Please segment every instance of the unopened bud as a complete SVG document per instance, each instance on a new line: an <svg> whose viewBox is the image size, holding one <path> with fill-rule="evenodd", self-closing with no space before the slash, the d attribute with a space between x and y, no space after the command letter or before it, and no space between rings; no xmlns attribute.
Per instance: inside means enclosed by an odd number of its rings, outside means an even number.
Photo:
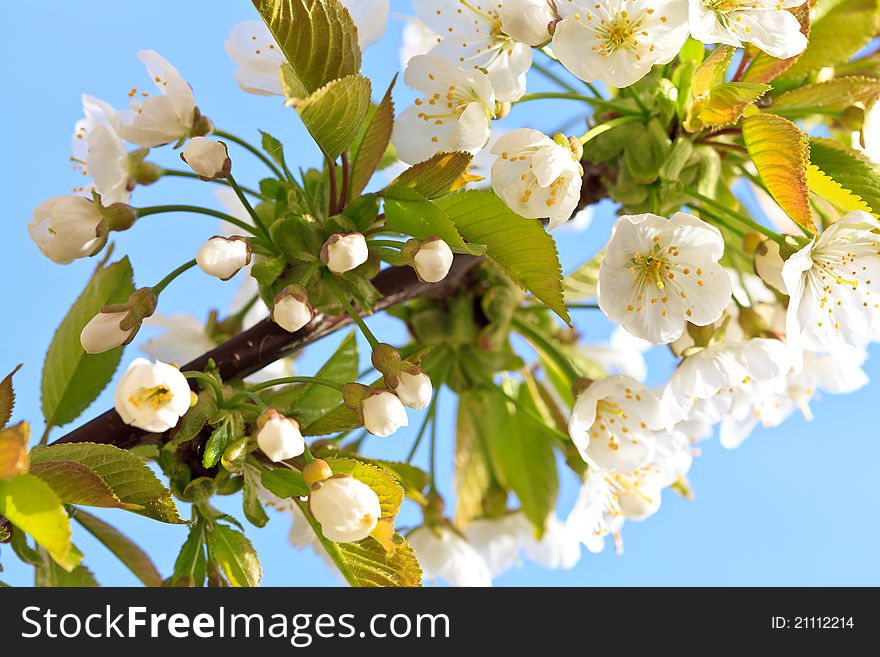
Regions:
<svg viewBox="0 0 880 657"><path fill-rule="evenodd" d="M289 285L276 296L274 305L271 315L271 319L286 331L293 333L303 328L313 319L315 312L309 302L307 290L299 285Z"/></svg>
<svg viewBox="0 0 880 657"><path fill-rule="evenodd" d="M203 181L211 181L228 177L231 172L232 163L225 143L221 141L214 141L199 136L191 138L180 157Z"/></svg>
<svg viewBox="0 0 880 657"><path fill-rule="evenodd" d="M302 472L303 477L307 486L311 487L316 483L331 478L333 475L332 469L327 462L321 459L316 459L304 466Z"/></svg>
<svg viewBox="0 0 880 657"><path fill-rule="evenodd" d="M305 443L298 423L291 418L286 417L274 409L270 408L260 414L257 421L258 429L255 438L260 449L271 461L278 462L290 459L303 454L305 450Z"/></svg>
<svg viewBox="0 0 880 657"><path fill-rule="evenodd" d="M349 234L333 234L325 243L321 252L321 260L333 273L340 274L353 270L368 261L369 252L366 240L362 234L357 233Z"/></svg>
<svg viewBox="0 0 880 657"><path fill-rule="evenodd" d="M411 239L405 245L402 251L404 258L409 262L416 272L420 280L429 283L437 283L445 279L449 272L453 263L454 257L452 250L444 240L437 238L430 238L426 240Z"/></svg>
<svg viewBox="0 0 880 657"><path fill-rule="evenodd" d="M209 239L199 250L196 256L197 263L204 272L225 281L230 279L251 262L252 253L249 242L246 238L239 236L228 237L216 236Z"/></svg>
<svg viewBox="0 0 880 657"><path fill-rule="evenodd" d="M138 332L144 319L155 313L157 299L151 288L142 288L132 293L126 303L106 306L85 325L81 332L80 339L83 349L90 354L99 354L130 343Z"/></svg>

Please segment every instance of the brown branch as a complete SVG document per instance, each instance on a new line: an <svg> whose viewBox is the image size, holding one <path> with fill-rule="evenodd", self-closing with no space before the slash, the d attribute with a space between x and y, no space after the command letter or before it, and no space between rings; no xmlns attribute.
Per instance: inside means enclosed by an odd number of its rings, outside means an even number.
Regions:
<svg viewBox="0 0 880 657"><path fill-rule="evenodd" d="M288 333L269 320L265 320L182 367L183 371L202 371L212 359L224 380L247 376L278 360L293 353L350 324L352 319L345 314L338 316L318 316L308 325L296 333ZM457 255L448 277L436 285L420 282L411 267L395 267L384 270L372 281L382 295L374 310L378 312L409 299L427 296L445 296L459 285L463 278L478 262L480 258L464 255ZM139 443L146 433L123 423L116 411L111 409L69 433L53 443L95 442L129 448Z"/></svg>

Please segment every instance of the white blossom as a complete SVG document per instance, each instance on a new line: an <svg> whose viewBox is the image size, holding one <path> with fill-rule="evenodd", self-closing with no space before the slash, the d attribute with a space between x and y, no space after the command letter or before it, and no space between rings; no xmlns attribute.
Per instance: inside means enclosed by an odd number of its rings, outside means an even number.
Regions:
<svg viewBox="0 0 880 657"><path fill-rule="evenodd" d="M604 0L595 3L589 0L560 0L557 4L564 19L557 25L553 38L553 51L565 67L578 78L588 82L597 80L614 87L626 87L638 81L656 64L667 64L678 54L688 36L687 0Z"/></svg>
<svg viewBox="0 0 880 657"><path fill-rule="evenodd" d="M500 15L503 31L512 38L518 41L534 47L541 46L547 43L551 38L550 25L556 21L555 3L550 0L504 0L500 7Z"/></svg>
<svg viewBox="0 0 880 657"><path fill-rule="evenodd" d="M229 157L227 147L224 142L207 139L203 137L194 137L187 144L181 156L184 162L197 174L204 180L209 181L228 176L231 168L231 161Z"/></svg>
<svg viewBox="0 0 880 657"><path fill-rule="evenodd" d="M229 38L225 43L225 49L229 57L237 64L236 79L240 87L246 92L261 96L284 95L280 72L285 59L273 36L263 21L244 21L231 28Z"/></svg>
<svg viewBox="0 0 880 657"><path fill-rule="evenodd" d="M157 313L145 319L143 325L147 327L164 329L164 333L147 341L140 346L141 350L152 358L164 362L186 363L206 353L214 348L217 344L206 334L204 325L198 319L191 315L184 313L168 316Z"/></svg>
<svg viewBox="0 0 880 657"><path fill-rule="evenodd" d="M196 255L197 264L206 274L217 277L224 281L232 278L251 261L251 250L248 242L245 238L237 236L231 238L216 236L209 239L199 250Z"/></svg>
<svg viewBox="0 0 880 657"><path fill-rule="evenodd" d="M496 97L490 81L486 74L477 69L464 70L448 60L431 54L412 58L407 67L404 78L407 85L424 95L401 114L395 122L392 138L398 158L404 162L412 164L426 160L438 152L466 151L473 154L484 148L490 133L490 121L494 113Z"/></svg>
<svg viewBox="0 0 880 657"><path fill-rule="evenodd" d="M423 371L420 370L414 373L403 371L398 374L399 381L398 385L393 389L395 393L404 405L417 410L421 410L425 408L429 405L433 395L433 389L430 377Z"/></svg>
<svg viewBox="0 0 880 657"><path fill-rule="evenodd" d="M690 29L692 36L703 43L712 44L717 43L740 47L749 42L773 57L784 59L800 54L807 47L807 38L800 32L800 24L793 14L787 10L803 5L805 0L688 0Z"/></svg>
<svg viewBox="0 0 880 657"><path fill-rule="evenodd" d="M405 408L401 401L395 394L385 391L367 395L362 404L364 427L371 433L382 437L386 437L394 433L399 429L408 426L408 420Z"/></svg>
<svg viewBox="0 0 880 657"><path fill-rule="evenodd" d="M364 236L359 233L343 234L332 235L327 241L322 249L321 258L324 263L333 273L340 274L353 270L366 262L369 257L368 247Z"/></svg>
<svg viewBox="0 0 880 657"><path fill-rule="evenodd" d="M786 333L787 340L796 355L803 349L816 352L836 352L848 348L863 349L869 343L872 333L872 323L880 303L880 237L877 232L880 226L875 218L866 212L856 211L849 213L788 259L783 267L782 274L789 296Z"/></svg>
<svg viewBox="0 0 880 657"><path fill-rule="evenodd" d="M464 534L468 542L479 554L483 559L488 567L492 578L497 577L519 563L522 546L522 529L519 514L507 514L497 518L482 518L474 520L465 527Z"/></svg>
<svg viewBox="0 0 880 657"><path fill-rule="evenodd" d="M608 343L589 344L578 347L578 351L591 361L597 364L610 373L624 374L644 383L647 376L647 365L643 354L654 345L634 336L619 326L613 330Z"/></svg>
<svg viewBox="0 0 880 657"><path fill-rule="evenodd" d="M146 359L138 358L133 360L117 385L114 397L115 408L124 423L154 433L160 433L175 427L182 416L189 410L192 398L190 388L185 377L176 367L160 362L152 363Z"/></svg>
<svg viewBox="0 0 880 657"><path fill-rule="evenodd" d="M260 449L272 462L281 462L302 455L305 450L305 443L298 424L295 420L286 417L276 412L266 419L258 429L255 438Z"/></svg>
<svg viewBox="0 0 880 657"><path fill-rule="evenodd" d="M430 528L422 525L407 536L407 541L421 564L425 579L431 580L442 579L455 587L491 587L491 578L489 567L477 551L456 533L446 527Z"/></svg>
<svg viewBox="0 0 880 657"><path fill-rule="evenodd" d="M413 256L413 266L417 274L422 281L430 283L437 283L445 279L452 265L454 257L452 250L446 242L439 238L422 241Z"/></svg>
<svg viewBox="0 0 880 657"><path fill-rule="evenodd" d="M648 462L653 455L656 444L656 431L663 428L667 423L658 398L639 382L624 375L615 375L591 383L577 398L569 420L568 429L572 439L582 458L593 467L617 473L629 473Z"/></svg>
<svg viewBox="0 0 880 657"><path fill-rule="evenodd" d="M119 312L98 312L85 326L81 332L80 339L81 345L86 353L93 354L99 354L124 345L128 343L136 332L139 326L135 325L125 331L119 324L129 315L129 310Z"/></svg>
<svg viewBox="0 0 880 657"><path fill-rule="evenodd" d="M579 202L582 182L582 170L578 157L567 144L562 145L538 131L529 129L518 129L503 135L493 146L492 151L498 158L492 168L491 178L494 191L515 213L527 218L550 218L549 226L551 230L566 222L571 216Z"/></svg>
<svg viewBox="0 0 880 657"><path fill-rule="evenodd" d="M99 208L94 202L78 196L63 196L53 198L44 202L34 210L34 217L28 224L29 235L44 255L57 264L68 264L76 259L94 255L103 245L103 241L99 236L99 228L104 220Z"/></svg>
<svg viewBox="0 0 880 657"><path fill-rule="evenodd" d="M354 542L366 539L375 528L381 516L380 501L372 488L355 478L347 475L336 475L313 485L309 498L309 507L312 514L321 525L323 535L329 540L336 542Z"/></svg>
<svg viewBox="0 0 880 657"><path fill-rule="evenodd" d="M275 301L271 316L272 320L285 330L291 333L298 331L308 324L313 319L315 312L309 303L304 288L287 288L279 294Z"/></svg>
<svg viewBox="0 0 880 657"><path fill-rule="evenodd" d="M499 9L502 3L483 0L414 0L413 4L417 17L443 40L431 51L432 55L445 58L465 69L479 68L486 70L498 101L505 102L516 102L526 93L526 74L532 64L532 54L530 45L517 42L504 33Z"/></svg>
<svg viewBox="0 0 880 657"><path fill-rule="evenodd" d="M132 107L137 112L130 125L123 125L120 129L121 136L126 140L142 147L150 148L181 140L189 136L193 129L196 117L196 104L191 88L176 69L159 54L151 50L142 50L138 54L159 91L159 95L149 95L142 101L132 101Z"/></svg>
<svg viewBox="0 0 880 657"><path fill-rule="evenodd" d="M688 214L676 212L670 220L651 214L627 215L620 217L615 224L600 268L597 296L599 305L606 315L635 336L656 344L669 343L681 336L688 322L700 326L710 324L719 319L730 301L732 290L729 276L718 262L724 252L724 241L718 229Z"/></svg>
<svg viewBox="0 0 880 657"><path fill-rule="evenodd" d="M442 39L423 22L413 17L407 17L406 23L403 29L402 37L403 41L400 50L400 68L405 70L411 58L428 54Z"/></svg>

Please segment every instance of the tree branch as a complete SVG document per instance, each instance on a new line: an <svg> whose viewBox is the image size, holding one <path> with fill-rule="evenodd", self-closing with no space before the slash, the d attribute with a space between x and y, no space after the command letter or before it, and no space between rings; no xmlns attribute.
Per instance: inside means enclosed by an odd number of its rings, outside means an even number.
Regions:
<svg viewBox="0 0 880 657"><path fill-rule="evenodd" d="M273 322L266 319L181 368L185 371L202 371L212 359L224 380L247 376L284 357L296 352L351 323L351 318L344 313L338 316L319 315L307 326L293 334L286 332ZM449 274L440 284L430 284L419 281L411 267L392 267L383 271L372 281L382 296L373 309L377 312L416 297L446 296L459 285L468 272L479 262L479 258L457 254ZM111 409L62 437L52 444L87 442L111 444L121 448L129 448L139 443L146 434L141 430L124 424L115 410Z"/></svg>

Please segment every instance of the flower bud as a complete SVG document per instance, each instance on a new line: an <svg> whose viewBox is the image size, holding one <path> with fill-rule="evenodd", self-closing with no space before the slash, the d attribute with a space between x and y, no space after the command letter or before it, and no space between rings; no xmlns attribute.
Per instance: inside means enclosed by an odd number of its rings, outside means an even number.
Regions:
<svg viewBox="0 0 880 657"><path fill-rule="evenodd" d="M316 520L321 524L324 537L334 542L354 542L367 538L375 528L381 516L381 509L379 499L373 489L357 479L347 475L336 475L328 479L313 484L309 500L309 509Z"/></svg>
<svg viewBox="0 0 880 657"><path fill-rule="evenodd" d="M249 243L246 238L240 236L226 237L216 236L209 239L199 250L196 256L196 260L200 268L206 273L225 281L231 279L244 267L250 263L252 254Z"/></svg>
<svg viewBox="0 0 880 657"><path fill-rule="evenodd" d="M139 358L133 361L117 385L114 397L115 408L124 423L152 433L162 433L176 426L180 419L190 408L191 390L185 377L176 367L160 362L151 363L147 359Z"/></svg>
<svg viewBox="0 0 880 657"><path fill-rule="evenodd" d="M308 486L310 487L319 482L329 479L333 476L332 470L327 462L321 459L316 459L305 466L302 471L303 478Z"/></svg>
<svg viewBox="0 0 880 657"><path fill-rule="evenodd" d="M138 332L145 318L152 316L156 309L157 299L151 288L142 288L132 293L126 303L107 306L91 319L81 331L80 340L83 349L90 354L99 354L130 343Z"/></svg>
<svg viewBox="0 0 880 657"><path fill-rule="evenodd" d="M255 437L258 445L265 455L273 462L279 462L302 455L305 450L305 443L298 424L295 420L286 417L274 409L269 408L261 414L257 423L258 429Z"/></svg>
<svg viewBox="0 0 880 657"><path fill-rule="evenodd" d="M34 219L28 223L28 231L32 239L44 255L57 264L68 264L76 259L94 255L100 251L106 242L106 227L102 228L104 221L100 206L94 202L78 196L62 196L48 200L34 210Z"/></svg>
<svg viewBox="0 0 880 657"><path fill-rule="evenodd" d="M368 261L369 255L367 244L363 235L359 233L334 234L324 244L321 254L321 260L333 273L340 274L353 270Z"/></svg>
<svg viewBox="0 0 880 657"><path fill-rule="evenodd" d="M551 1L545 0L505 0L500 6L500 14L503 31L513 39L534 47L542 46L548 43L552 37L551 26L555 24L558 19Z"/></svg>
<svg viewBox="0 0 880 657"><path fill-rule="evenodd" d="M213 141L204 137L198 136L191 138L180 157L203 181L211 181L220 178L228 177L231 171L232 162L228 155L227 145L221 141Z"/></svg>
<svg viewBox="0 0 880 657"><path fill-rule="evenodd" d="M420 280L430 283L436 283L442 281L447 275L453 263L453 252L446 242L438 238L434 238L424 241L414 239L407 242L403 250L404 256L411 264L415 270Z"/></svg>
<svg viewBox="0 0 880 657"><path fill-rule="evenodd" d="M370 433L383 437L387 437L403 427L408 426L408 420L404 406L400 399L392 393L387 391L378 391L369 395L362 403L364 426Z"/></svg>
<svg viewBox="0 0 880 657"><path fill-rule="evenodd" d="M308 324L314 317L314 310L309 303L307 292L301 285L289 285L276 296L274 305L271 315L272 320L285 330L291 333L298 331Z"/></svg>
<svg viewBox="0 0 880 657"><path fill-rule="evenodd" d="M221 463L225 470L232 472L240 472L245 459L247 455L248 437L244 436L228 446L221 457Z"/></svg>
<svg viewBox="0 0 880 657"><path fill-rule="evenodd" d="M431 379L426 373L419 368L416 368L417 372L413 373L406 371L399 372L399 383L394 389L395 394L404 405L417 410L421 410L427 407L432 399L433 391Z"/></svg>

